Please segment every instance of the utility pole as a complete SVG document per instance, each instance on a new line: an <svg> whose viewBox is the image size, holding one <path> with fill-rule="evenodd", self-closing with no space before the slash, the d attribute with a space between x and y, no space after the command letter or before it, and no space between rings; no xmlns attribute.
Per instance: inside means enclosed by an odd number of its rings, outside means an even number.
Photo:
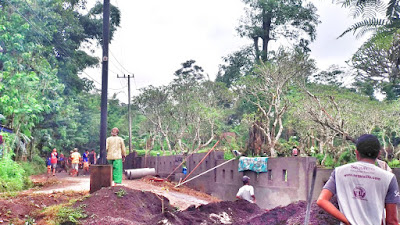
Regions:
<svg viewBox="0 0 400 225"><path fill-rule="evenodd" d="M117 78L127 78L128 80L128 113L129 131L129 153L132 153L132 132L131 111L131 106L130 102L131 102L130 82L130 78L134 78L134 75L132 75L132 77L129 75L126 77L125 73L123 77L119 77L117 74Z"/></svg>
<svg viewBox="0 0 400 225"><path fill-rule="evenodd" d="M101 113L100 136L100 158L97 163L103 165L107 164L106 154L107 120L107 102L108 80L108 54L109 36L110 28L109 30L110 22L109 20L110 16L110 0L104 0L103 11L103 46L102 69L102 82L101 105Z"/></svg>

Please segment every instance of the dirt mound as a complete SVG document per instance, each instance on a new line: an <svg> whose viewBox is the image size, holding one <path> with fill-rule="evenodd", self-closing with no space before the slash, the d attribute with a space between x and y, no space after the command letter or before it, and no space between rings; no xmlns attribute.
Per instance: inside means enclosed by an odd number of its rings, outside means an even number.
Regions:
<svg viewBox="0 0 400 225"><path fill-rule="evenodd" d="M163 216L156 217L151 224L172 224L176 225L195 224L228 224L241 225L245 224L252 225L263 225L267 224L272 225L297 225L304 224L306 209L306 202L302 201L291 204L285 207L278 207L268 211L262 210L255 204L250 203L244 200L239 200L233 202L227 201L216 203L212 203L207 205L203 205L197 208L191 207L184 211L173 213L167 213ZM335 225L339 224L339 221L329 215L317 206L314 201L311 207L310 221L310 225L318 225L322 224L327 225Z"/></svg>
<svg viewBox="0 0 400 225"><path fill-rule="evenodd" d="M12 196L8 197L4 195L0 198L0 223L20 224L24 224L24 220L25 220L29 217L34 216L43 209L49 206L56 205L69 202L70 199L79 198L87 195L87 192L64 192L60 193L46 194L41 194L21 193L17 196Z"/></svg>
<svg viewBox="0 0 400 225"><path fill-rule="evenodd" d="M263 224L286 225L297 225L304 224L306 212L307 203L304 201L298 201L300 202L293 203L285 207L277 207L273 209L268 211L261 215L248 220L244 224L260 225ZM309 225L318 225L322 224L327 225L336 225L340 223L338 220L333 217L317 206L315 200L311 205ZM336 199L333 199L332 203L338 207Z"/></svg>
<svg viewBox="0 0 400 225"><path fill-rule="evenodd" d="M82 207L88 216L85 220L82 221L82 224L149 224L148 221L152 220L154 216L162 214L162 209L164 206L165 211L175 211L170 205L168 199L150 192L147 192L130 189L122 186L118 186L114 187L104 188L94 193L88 198L81 202L75 204L75 207Z"/></svg>
<svg viewBox="0 0 400 225"><path fill-rule="evenodd" d="M173 213L167 213L160 217L154 219L151 224L172 224L176 225L197 224L231 224L235 223L239 224L243 224L243 221L252 216L256 216L262 214L264 211L259 208L256 204L252 204L244 200L233 201L224 201L217 203L211 203L206 205L202 205L196 208L194 207L190 207L184 211L180 211Z"/></svg>
<svg viewBox="0 0 400 225"><path fill-rule="evenodd" d="M143 224L161 224L176 225L199 224L232 224L241 225L245 224L258 225L270 224L271 225L286 225L304 224L306 209L306 202L302 201L291 204L285 207L278 207L268 211L261 209L255 204L250 203L244 200L232 201L224 201L202 205L198 207L192 206L183 211L177 211L169 205L169 200L153 193L131 189L121 186L104 188L96 192L86 199L81 202L75 204L75 207L82 207L88 216L81 224L132 224L136 225ZM322 225L339 224L338 221L318 207L314 202L311 207L310 224L315 225ZM161 212L164 207L164 213Z"/></svg>

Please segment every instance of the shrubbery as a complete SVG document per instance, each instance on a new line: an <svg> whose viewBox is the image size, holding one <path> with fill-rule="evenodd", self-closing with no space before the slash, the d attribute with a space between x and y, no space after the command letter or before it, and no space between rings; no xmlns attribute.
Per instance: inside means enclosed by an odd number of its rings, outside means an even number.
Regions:
<svg viewBox="0 0 400 225"><path fill-rule="evenodd" d="M12 160L10 156L4 156L0 161L0 192L15 191L19 191L24 189L29 186L29 179L21 165Z"/></svg>

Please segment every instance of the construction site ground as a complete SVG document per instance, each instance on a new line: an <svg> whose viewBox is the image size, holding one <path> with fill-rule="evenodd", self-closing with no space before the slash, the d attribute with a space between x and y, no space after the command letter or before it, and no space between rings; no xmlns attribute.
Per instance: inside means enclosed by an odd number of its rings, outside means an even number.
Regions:
<svg viewBox="0 0 400 225"><path fill-rule="evenodd" d="M1 194L0 199L0 224L54 224L52 220L52 208L76 200L72 207L84 210L86 217L78 221L82 224L181 224L289 224L304 224L306 202L297 202L285 207L279 207L269 210L261 209L256 205L243 200L237 201L221 201L214 197L187 187L174 188L175 184L168 182L154 182L150 177L134 180L123 180L123 185L103 189L89 195L90 181L89 176L70 177L65 173L59 173L54 176L41 175L33 176L32 180L35 184L35 188L14 194ZM310 224L338 224L338 221L328 215L316 206L314 201L311 207Z"/></svg>

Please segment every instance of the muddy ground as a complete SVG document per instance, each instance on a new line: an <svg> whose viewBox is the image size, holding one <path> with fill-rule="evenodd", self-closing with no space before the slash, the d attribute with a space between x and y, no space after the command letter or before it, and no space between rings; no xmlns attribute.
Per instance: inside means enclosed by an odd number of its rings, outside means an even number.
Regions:
<svg viewBox="0 0 400 225"><path fill-rule="evenodd" d="M175 188L173 184L166 182L154 182L148 178L137 180L123 180L123 186L104 188L90 195L88 193L90 181L88 176L84 177L72 178L64 174L57 174L56 177L39 176L33 177L37 188L22 192L15 196L3 194L0 198L0 224L23 224L34 219L36 224L52 224L49 214L49 209L53 206L67 203L72 199L78 200L71 206L83 210L86 218L78 221L82 224L131 224L135 225L144 224L171 224L175 225L202 224L250 224L254 225L263 224L304 224L306 202L297 202L285 207L278 207L268 211L261 209L256 205L243 200L237 201L220 201L216 198L186 187ZM323 224L339 224L337 220L327 214L314 203L311 208L311 215L310 224L318 225Z"/></svg>

